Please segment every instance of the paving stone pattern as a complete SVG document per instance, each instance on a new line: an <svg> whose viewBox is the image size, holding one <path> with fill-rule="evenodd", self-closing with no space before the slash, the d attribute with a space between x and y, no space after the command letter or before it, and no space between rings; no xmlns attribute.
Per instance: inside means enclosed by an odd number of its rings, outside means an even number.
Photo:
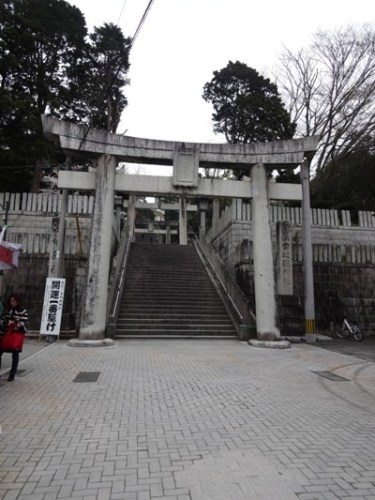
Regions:
<svg viewBox="0 0 375 500"><path fill-rule="evenodd" d="M375 364L305 344L296 344L286 351L253 347L243 342L228 340L130 340L116 342L112 348L73 348L59 341L22 362L23 375L10 384L5 373L0 377L0 498L6 500L98 499L147 500L292 500L375 499ZM97 382L77 383L73 380L81 372L100 372ZM349 381L333 381L318 375L314 371L331 371Z"/></svg>

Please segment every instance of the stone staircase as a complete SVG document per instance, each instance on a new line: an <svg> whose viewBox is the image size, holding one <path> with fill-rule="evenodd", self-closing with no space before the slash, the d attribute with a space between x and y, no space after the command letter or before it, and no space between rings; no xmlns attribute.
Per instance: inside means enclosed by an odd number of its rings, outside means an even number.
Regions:
<svg viewBox="0 0 375 500"><path fill-rule="evenodd" d="M117 324L116 338L129 338L172 337L187 338L196 337L237 338L237 331L194 246L190 245L170 245L147 243L133 243L131 247L127 271Z"/></svg>

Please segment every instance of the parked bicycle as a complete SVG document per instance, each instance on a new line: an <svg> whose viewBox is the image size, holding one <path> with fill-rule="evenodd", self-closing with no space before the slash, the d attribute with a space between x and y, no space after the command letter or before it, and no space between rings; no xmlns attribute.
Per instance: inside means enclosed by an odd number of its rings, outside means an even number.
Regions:
<svg viewBox="0 0 375 500"><path fill-rule="evenodd" d="M360 326L357 321L350 321L344 317L343 322L341 328L340 326L336 327L336 335L340 338L345 339L352 335L356 341L361 342L364 338L364 334Z"/></svg>

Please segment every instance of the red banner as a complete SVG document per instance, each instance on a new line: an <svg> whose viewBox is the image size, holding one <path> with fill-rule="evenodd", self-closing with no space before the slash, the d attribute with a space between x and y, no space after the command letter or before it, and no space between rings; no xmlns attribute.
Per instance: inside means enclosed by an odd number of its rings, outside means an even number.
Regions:
<svg viewBox="0 0 375 500"><path fill-rule="evenodd" d="M18 258L22 245L20 244L10 243L3 241L0 245L0 270L4 270L8 269L17 268L18 266Z"/></svg>

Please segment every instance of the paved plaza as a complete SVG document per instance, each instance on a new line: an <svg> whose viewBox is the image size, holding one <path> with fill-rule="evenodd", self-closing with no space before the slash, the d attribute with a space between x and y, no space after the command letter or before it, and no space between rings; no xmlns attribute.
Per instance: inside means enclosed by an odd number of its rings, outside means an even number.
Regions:
<svg viewBox="0 0 375 500"><path fill-rule="evenodd" d="M91 348L68 347L63 340L47 346L43 344L21 363L19 376L9 384L4 369L0 380L0 498L7 500L97 499L150 500L292 500L375 499L375 363L302 343L283 350L259 348L235 340L129 340L116 342L113 347Z"/></svg>

